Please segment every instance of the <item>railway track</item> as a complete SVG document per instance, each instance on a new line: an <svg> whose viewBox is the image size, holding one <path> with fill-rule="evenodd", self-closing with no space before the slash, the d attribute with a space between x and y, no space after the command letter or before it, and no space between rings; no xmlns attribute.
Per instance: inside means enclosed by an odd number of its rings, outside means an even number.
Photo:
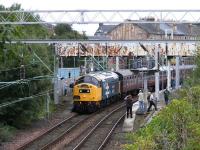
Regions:
<svg viewBox="0 0 200 150"><path fill-rule="evenodd" d="M96 149L100 150L101 149L104 147L112 133L117 125L124 116L125 114L125 108L124 110L125 105L121 105L113 110L103 117L91 128L86 132L85 133L82 137L78 137L71 142L71 143L65 145L64 148L60 148L60 149L73 150L84 149L82 150Z"/></svg>
<svg viewBox="0 0 200 150"><path fill-rule="evenodd" d="M72 142L73 138L78 136L82 133L88 128L92 126L95 121L101 118L116 107L120 105L124 105L122 103L118 103L105 108L98 112L88 115L78 115L76 114L64 120L47 131L37 138L23 145L22 147L18 148L18 150L26 149L30 150L41 149L39 150L48 149L54 149L56 146L56 149L61 146L63 142L68 143Z"/></svg>
<svg viewBox="0 0 200 150"><path fill-rule="evenodd" d="M43 134L31 141L25 144L16 150L22 150L26 149L30 150L41 149L39 148L43 147L44 143L48 143L52 141L52 139L54 139L60 136L60 132L61 133L70 128L71 128L71 124L76 123L81 121L78 120L83 120L87 118L89 116L78 116L77 114L73 114L73 115L68 118L67 118L61 122L57 124L48 130L43 133Z"/></svg>

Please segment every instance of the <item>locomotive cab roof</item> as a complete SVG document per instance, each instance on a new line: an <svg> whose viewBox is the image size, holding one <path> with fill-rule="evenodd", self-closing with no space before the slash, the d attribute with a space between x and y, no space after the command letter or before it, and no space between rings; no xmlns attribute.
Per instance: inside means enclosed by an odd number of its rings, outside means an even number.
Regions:
<svg viewBox="0 0 200 150"><path fill-rule="evenodd" d="M129 76L133 75L133 71L132 73L129 69L119 69L121 70L117 70L116 73L121 75L124 76Z"/></svg>
<svg viewBox="0 0 200 150"><path fill-rule="evenodd" d="M114 79L118 79L118 75L116 73L109 71L103 72L105 71L100 71L98 72L92 72L81 77L79 79L85 76L86 78L86 76L90 76L95 78L99 81L103 81L111 78Z"/></svg>

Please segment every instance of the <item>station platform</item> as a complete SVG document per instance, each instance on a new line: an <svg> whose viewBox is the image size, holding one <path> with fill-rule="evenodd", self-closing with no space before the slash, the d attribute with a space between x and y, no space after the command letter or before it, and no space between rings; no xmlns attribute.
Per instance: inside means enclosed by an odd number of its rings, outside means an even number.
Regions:
<svg viewBox="0 0 200 150"><path fill-rule="evenodd" d="M141 115L138 115L137 112L138 108L139 110L139 104L138 100L137 102L133 104L132 111L133 115L132 118L127 118L125 115L124 124L123 122L123 127L122 131L125 132L131 132L145 125L146 124L147 124L151 121L152 117L156 115L160 110L166 106L164 100L164 93L163 95L164 90L160 91L159 92L159 99L157 101L157 107L158 111L155 111L153 106L153 111L152 109L149 113L145 113ZM141 119L138 119L139 118Z"/></svg>

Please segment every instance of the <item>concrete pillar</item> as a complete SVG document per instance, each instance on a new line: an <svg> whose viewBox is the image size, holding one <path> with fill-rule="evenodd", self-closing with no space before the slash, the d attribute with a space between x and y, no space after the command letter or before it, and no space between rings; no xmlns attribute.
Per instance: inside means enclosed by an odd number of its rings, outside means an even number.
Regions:
<svg viewBox="0 0 200 150"><path fill-rule="evenodd" d="M144 105L145 111L147 111L148 103L147 99L148 93L148 86L147 77L147 73L144 73L143 77L144 79L144 86L143 84L144 88L144 92L143 90L144 94Z"/></svg>
<svg viewBox="0 0 200 150"><path fill-rule="evenodd" d="M171 30L171 38L173 41L173 30Z"/></svg>
<svg viewBox="0 0 200 150"><path fill-rule="evenodd" d="M158 65L158 60L159 58L158 57L159 53L158 55L159 51L158 47L156 47L155 50L155 69L160 69L158 67L159 63Z"/></svg>
<svg viewBox="0 0 200 150"><path fill-rule="evenodd" d="M158 101L159 99L159 72L155 72L155 95L157 99Z"/></svg>
<svg viewBox="0 0 200 150"><path fill-rule="evenodd" d="M179 62L179 56L176 56L176 86L175 86L177 90L179 88L180 82L180 75Z"/></svg>
<svg viewBox="0 0 200 150"><path fill-rule="evenodd" d="M145 72L144 75L144 91L145 91L149 90L147 89L148 85L146 84L148 84L147 81L147 76Z"/></svg>
<svg viewBox="0 0 200 150"><path fill-rule="evenodd" d="M159 66L158 62L160 61L158 61L159 57L158 59L159 53L159 49L160 48L156 47L155 52L155 67L158 71L156 72L155 73L155 95L157 99L158 100L159 100L159 70L157 69L159 69L158 65Z"/></svg>
<svg viewBox="0 0 200 150"><path fill-rule="evenodd" d="M119 58L120 57L116 56L116 71L119 70Z"/></svg>
<svg viewBox="0 0 200 150"><path fill-rule="evenodd" d="M60 58L62 59L60 60L61 62L60 61L61 67L62 69L63 67L63 57L61 56Z"/></svg>
<svg viewBox="0 0 200 150"><path fill-rule="evenodd" d="M90 71L93 72L94 70L94 65L92 61L90 64Z"/></svg>
<svg viewBox="0 0 200 150"><path fill-rule="evenodd" d="M85 57L84 60L84 66L85 70L84 68L84 74L86 74L87 70L87 57Z"/></svg>
<svg viewBox="0 0 200 150"><path fill-rule="evenodd" d="M170 66L171 68L170 61L168 61L167 64L168 65L167 72L167 89L170 90L171 88L171 73Z"/></svg>

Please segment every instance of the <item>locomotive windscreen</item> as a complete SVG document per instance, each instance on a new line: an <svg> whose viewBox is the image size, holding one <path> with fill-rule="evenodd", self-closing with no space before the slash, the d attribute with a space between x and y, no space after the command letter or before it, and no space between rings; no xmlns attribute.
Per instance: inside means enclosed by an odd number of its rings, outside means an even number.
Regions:
<svg viewBox="0 0 200 150"><path fill-rule="evenodd" d="M99 86L99 82L96 78L89 76L83 76L85 77L81 77L78 81L77 79L76 84L85 83L89 83L94 85Z"/></svg>

